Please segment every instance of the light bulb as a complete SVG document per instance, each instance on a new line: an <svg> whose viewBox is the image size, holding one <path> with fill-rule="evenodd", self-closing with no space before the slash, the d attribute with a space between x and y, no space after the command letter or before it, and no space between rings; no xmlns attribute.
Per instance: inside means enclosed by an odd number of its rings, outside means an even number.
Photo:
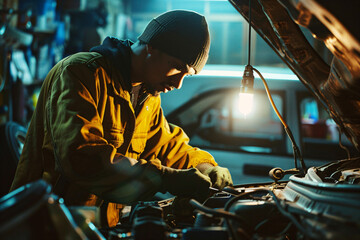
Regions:
<svg viewBox="0 0 360 240"><path fill-rule="evenodd" d="M245 115L245 116L251 112L253 105L253 93L254 77L252 67L251 65L247 65L245 68L241 82L241 84L239 96L239 110L241 114Z"/></svg>
<svg viewBox="0 0 360 240"><path fill-rule="evenodd" d="M240 91L239 96L239 100L238 104L239 108L239 112L243 115L246 116L252 111L253 105L253 93L241 93Z"/></svg>

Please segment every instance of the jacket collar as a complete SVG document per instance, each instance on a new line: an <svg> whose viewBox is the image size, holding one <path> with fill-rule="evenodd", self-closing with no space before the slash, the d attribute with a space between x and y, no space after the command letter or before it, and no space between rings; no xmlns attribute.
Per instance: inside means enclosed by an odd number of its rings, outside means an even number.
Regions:
<svg viewBox="0 0 360 240"><path fill-rule="evenodd" d="M129 40L120 40L116 38L112 37L107 37L101 45L94 47L89 51L93 52L97 52L104 56L110 63L112 67L117 73L116 75L121 75L116 79L119 79L120 83L124 89L131 92L132 88L130 71L131 73L131 45L134 43Z"/></svg>

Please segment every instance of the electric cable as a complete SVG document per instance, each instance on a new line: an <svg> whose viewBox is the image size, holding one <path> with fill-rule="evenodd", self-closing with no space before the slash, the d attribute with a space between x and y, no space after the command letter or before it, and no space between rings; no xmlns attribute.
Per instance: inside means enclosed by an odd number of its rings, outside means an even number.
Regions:
<svg viewBox="0 0 360 240"><path fill-rule="evenodd" d="M305 174L307 170L301 153L298 147L294 138L291 130L279 111L276 106L270 93L268 85L265 79L259 71L255 68L251 66L252 70L253 70L258 74L261 79L263 83L269 100L276 114L280 120L284 127L285 131L287 134L292 144L294 156L295 168L298 169L297 163L297 159L299 159L304 174Z"/></svg>
<svg viewBox="0 0 360 240"><path fill-rule="evenodd" d="M227 218L239 221L243 221L243 219L238 216L237 215L230 212L219 209L218 210L206 207L197 201L193 199L190 199L189 202L193 207L205 213L208 213L214 216L218 216Z"/></svg>
<svg viewBox="0 0 360 240"><path fill-rule="evenodd" d="M249 0L249 18L248 23L249 21L248 32L248 65L250 65L251 48L251 9L252 11L251 4L251 0Z"/></svg>
<svg viewBox="0 0 360 240"><path fill-rule="evenodd" d="M252 12L251 4L251 0L249 0L248 22L249 23L248 42L248 63L246 67L245 68L245 73L248 69L253 70L258 73L263 82L269 99L271 104L277 115L284 127L285 131L287 134L292 144L293 149L294 161L295 168L298 169L297 162L297 158L300 161L302 169L304 176L306 173L306 167L301 153L296 143L290 128L289 127L283 118L275 105L271 95L267 84L264 78L258 70L251 66L250 62L251 50L251 10ZM244 76L243 81L245 78ZM249 79L246 80L249 81ZM252 83L253 85L253 80Z"/></svg>
<svg viewBox="0 0 360 240"><path fill-rule="evenodd" d="M267 189L259 189L254 191L242 193L235 197L227 201L224 207L224 211L226 211L228 212L230 208L234 203L248 195L255 192L260 192L262 191L267 192ZM233 229L232 225L229 220L230 219L225 218L225 221L227 225L228 226L233 239L236 240L237 240L237 236L234 229ZM243 237L242 239L251 239L249 235L244 230L242 231Z"/></svg>
<svg viewBox="0 0 360 240"><path fill-rule="evenodd" d="M290 219L290 220L303 234L311 239L311 237L308 232L293 215L286 210L281 204L279 199L276 196L273 191L269 190L268 189L269 194L273 197L272 198L281 214L282 214L286 217Z"/></svg>
<svg viewBox="0 0 360 240"><path fill-rule="evenodd" d="M289 212L288 212L284 206L282 206L280 201L277 197L274 192L269 189L263 188L259 188L259 189L249 192L242 193L235 197L231 199L226 203L224 207L224 211L221 211L223 217L224 217L227 224L230 229L231 234L235 234L235 232L231 225L227 216L231 216L233 215L223 214L226 212L230 213L229 212L230 207L236 202L241 199L248 195L261 192L268 193L270 194L277 208L281 214L289 219L295 226L298 230L302 232L305 236L310 237L308 232L306 230L296 218ZM240 218L235 218L232 217L232 219L236 220ZM196 208L197 208L197 205L192 205ZM218 212L218 210L214 210L212 211ZM237 239L236 235L233 239Z"/></svg>
<svg viewBox="0 0 360 240"><path fill-rule="evenodd" d="M234 214L228 211L218 209L218 210L206 207L195 200L194 199L190 199L189 202L194 208L205 213L211 214L211 215L215 216L219 216L224 218L227 224L231 235L233 240L237 240L237 236L231 224L229 224L228 219L232 219L243 223L244 221L245 220ZM248 234L245 233L245 230L243 235L246 239L250 239Z"/></svg>

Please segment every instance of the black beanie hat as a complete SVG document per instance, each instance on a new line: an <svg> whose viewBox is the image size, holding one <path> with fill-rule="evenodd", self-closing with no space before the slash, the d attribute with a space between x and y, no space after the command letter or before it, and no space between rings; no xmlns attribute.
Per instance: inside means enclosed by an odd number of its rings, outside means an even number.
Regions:
<svg viewBox="0 0 360 240"><path fill-rule="evenodd" d="M142 34L137 38L140 40L151 45L156 48L166 53L183 61L191 67L193 67L196 73L199 73L207 61L210 44L210 40L208 26L205 17L193 11L179 10L172 10L174 11L169 11L153 19L147 26Z"/></svg>

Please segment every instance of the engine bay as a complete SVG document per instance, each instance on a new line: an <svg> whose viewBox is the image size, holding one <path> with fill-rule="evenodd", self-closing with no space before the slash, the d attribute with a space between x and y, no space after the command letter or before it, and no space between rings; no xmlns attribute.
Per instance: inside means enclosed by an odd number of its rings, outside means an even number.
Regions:
<svg viewBox="0 0 360 240"><path fill-rule="evenodd" d="M311 180L321 169L311 168L305 176L297 175L292 175L289 181L281 181L255 184L239 185L232 188L226 188L221 191L216 192L202 204L192 199L176 198L155 202L140 202L133 208L128 217L123 218L121 224L113 228L100 230L107 239L228 239L345 239L356 238L360 236L359 229L360 218L358 218L360 190L358 182L349 179L358 179L358 169L349 170L344 164L349 166L359 161L352 161L339 161L336 165L338 170L343 168L342 173L348 176L346 182L343 175L338 178L343 182L337 184L326 182L319 183L320 177L316 180ZM335 167L329 163L329 166L323 166L322 170ZM328 175L323 179L329 179Z"/></svg>
<svg viewBox="0 0 360 240"><path fill-rule="evenodd" d="M248 239L355 239L360 238L360 201L359 168L360 158L347 160L341 160L318 167L309 168L306 175L293 174L288 181L276 181L265 183L239 185L224 188L222 191L211 188L211 195L205 202L201 203L193 199L181 197L173 197L155 201L137 202L122 209L122 215L118 224L114 227L102 227L98 208L93 207L86 207L66 206L63 200L52 193L51 186L42 180L28 184L0 198L0 234L3 239L147 239L172 239L187 240L204 239L230 240Z"/></svg>

